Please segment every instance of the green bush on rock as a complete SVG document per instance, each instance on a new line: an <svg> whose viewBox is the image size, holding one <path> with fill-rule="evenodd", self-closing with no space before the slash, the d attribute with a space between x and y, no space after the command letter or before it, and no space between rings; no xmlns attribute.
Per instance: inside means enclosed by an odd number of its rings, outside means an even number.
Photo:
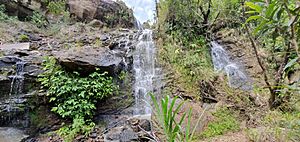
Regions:
<svg viewBox="0 0 300 142"><path fill-rule="evenodd" d="M34 11L32 16L30 18L32 23L38 27L40 28L45 27L46 27L48 23L47 24L47 20L44 15L43 15L39 12Z"/></svg>
<svg viewBox="0 0 300 142"><path fill-rule="evenodd" d="M59 130L59 133L65 136L68 136L68 140L72 138L79 132L85 133L89 131L94 124L90 121L93 115L93 112L96 108L95 103L96 105L97 101L106 97L113 94L114 91L117 90L117 86L113 82L112 77L108 77L106 73L100 73L97 68L97 71L91 74L86 77L81 77L78 72L70 73L64 71L62 67L57 65L55 59L50 57L45 59L47 60L43 63L44 69L43 67L44 73L39 76L39 80L41 83L43 89L47 89L47 94L50 98L50 103L53 103L52 111L58 114L63 118L72 119L74 123L70 126L64 127Z"/></svg>

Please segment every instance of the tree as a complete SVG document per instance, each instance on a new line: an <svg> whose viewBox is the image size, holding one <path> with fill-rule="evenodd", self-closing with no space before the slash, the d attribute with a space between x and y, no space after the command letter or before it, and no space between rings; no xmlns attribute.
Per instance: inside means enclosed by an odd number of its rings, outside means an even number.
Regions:
<svg viewBox="0 0 300 142"><path fill-rule="evenodd" d="M255 52L260 65L263 70L266 84L270 91L271 95L270 100L269 98L270 107L274 108L279 105L283 101L278 97L282 95L281 94L282 87L288 85L284 82L284 78L289 74L285 71L288 66L293 66L296 64L299 64L299 44L297 40L299 37L300 30L299 25L300 7L300 3L293 0L284 0L280 1L274 0L262 1L264 0L254 1L246 1L245 4L249 9L245 13L250 15L246 21L246 29L248 33ZM277 52L283 55L279 61L274 61L279 64L275 68L276 73L270 73L275 75L275 79L272 84L267 76L266 64L263 64L261 59L258 55L257 48L263 48L254 40L253 36L265 45L270 45L271 52ZM251 34L249 30L251 26L254 27ZM275 47L281 46L279 50ZM284 40L277 40L281 38ZM293 63L294 65L288 65Z"/></svg>

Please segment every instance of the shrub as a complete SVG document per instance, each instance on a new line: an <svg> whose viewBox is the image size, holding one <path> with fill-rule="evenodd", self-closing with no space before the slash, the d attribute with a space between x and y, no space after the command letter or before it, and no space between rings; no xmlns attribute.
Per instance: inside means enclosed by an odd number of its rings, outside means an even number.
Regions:
<svg viewBox="0 0 300 142"><path fill-rule="evenodd" d="M4 5L0 5L0 21L7 20L10 18L4 13L5 11L5 6Z"/></svg>
<svg viewBox="0 0 300 142"><path fill-rule="evenodd" d="M63 0L59 0L61 1L50 1L48 4L47 9L48 9L50 13L57 15L62 14L64 11L65 13L65 1Z"/></svg>
<svg viewBox="0 0 300 142"><path fill-rule="evenodd" d="M5 5L0 5L0 21L8 21L18 19L16 17L12 16L8 16L5 12L6 8L5 10Z"/></svg>
<svg viewBox="0 0 300 142"><path fill-rule="evenodd" d="M36 25L36 26L40 28L43 27L47 26L47 22L48 23L45 17L40 13L35 11L31 17L31 22Z"/></svg>
<svg viewBox="0 0 300 142"><path fill-rule="evenodd" d="M68 137L68 139L73 138L77 133L82 132L86 133L87 131L91 129L94 124L90 121L93 115L93 112L96 108L95 103L96 105L97 101L106 97L113 94L117 87L113 82L112 77L108 77L106 72L101 74L97 68L97 71L91 74L86 77L81 77L78 72L70 73L64 71L62 67L58 66L54 58L46 58L46 61L43 63L44 67L44 73L39 76L39 80L41 83L43 89L47 89L47 94L50 99L49 101L53 104L52 111L58 114L63 118L73 119L73 123L71 126L67 126L60 129L59 133Z"/></svg>

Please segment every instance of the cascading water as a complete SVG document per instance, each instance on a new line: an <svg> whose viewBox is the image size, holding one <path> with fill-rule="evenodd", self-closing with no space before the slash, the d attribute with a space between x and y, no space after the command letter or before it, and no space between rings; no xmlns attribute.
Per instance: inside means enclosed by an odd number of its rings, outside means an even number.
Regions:
<svg viewBox="0 0 300 142"><path fill-rule="evenodd" d="M147 115L151 114L150 97L148 93L154 91L153 80L155 76L155 46L152 35L152 31L145 28L139 38L138 44L136 45L136 49L133 58L133 67L135 79L135 82L133 87L135 98L135 104L134 115Z"/></svg>
<svg viewBox="0 0 300 142"><path fill-rule="evenodd" d="M16 95L21 94L23 90L24 80L24 68L25 62L21 61L18 61L16 64L16 74L14 76L10 76L10 78L12 78L10 91L10 95Z"/></svg>
<svg viewBox="0 0 300 142"><path fill-rule="evenodd" d="M243 90L250 90L252 89L252 85L251 82L245 73L237 64L230 60L230 56L228 54L222 46L215 42L211 42L212 47L211 50L212 62L213 60L214 68L217 72L218 71L224 70L226 73L228 77L228 82L230 87L237 88L239 88Z"/></svg>
<svg viewBox="0 0 300 142"><path fill-rule="evenodd" d="M16 62L16 71L15 75L9 77L11 80L11 85L10 92L8 97L9 98L2 102L0 102L0 105L3 113L5 113L0 116L0 126L6 126L4 127L0 127L0 142L14 142L21 141L22 139L27 137L23 131L16 128L11 128L14 127L27 127L29 126L29 122L28 111L26 106L23 106L25 100L21 98L25 95L23 93L24 79L24 68L25 62L24 62L20 60Z"/></svg>

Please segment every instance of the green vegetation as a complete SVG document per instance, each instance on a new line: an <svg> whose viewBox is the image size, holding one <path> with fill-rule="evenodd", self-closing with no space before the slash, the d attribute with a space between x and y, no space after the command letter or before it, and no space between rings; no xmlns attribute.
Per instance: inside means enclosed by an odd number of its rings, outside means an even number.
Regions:
<svg viewBox="0 0 300 142"><path fill-rule="evenodd" d="M245 3L248 9L245 13L250 17L246 20L246 24L245 26L250 38L253 47L256 53L259 49L263 49L271 53L267 60L267 64L263 64L263 59L257 55L257 58L263 71L265 77L265 81L270 91L271 96L269 100L270 105L273 109L292 100L295 101L294 94L299 94L300 89L299 82L299 78L295 80L291 79L292 74L296 72L300 69L299 56L299 38L300 34L299 21L299 11L300 7L295 0L291 0L279 1L273 0L266 2L267 1L262 1L258 2L252 0ZM254 38L257 39L258 43L261 43L267 46L262 46L255 41ZM276 58L276 56L280 56L280 58ZM249 31L251 31L251 36L249 32ZM289 80L288 82L284 80Z"/></svg>
<svg viewBox="0 0 300 142"><path fill-rule="evenodd" d="M29 35L21 34L19 37L19 41L22 42L27 42L31 39L27 36Z"/></svg>
<svg viewBox="0 0 300 142"><path fill-rule="evenodd" d="M239 127L239 123L233 115L232 111L231 111L226 108L220 108L222 109L218 109L214 114L213 112L214 120L211 122L209 122L207 128L201 133L200 137L202 138L206 138L213 137L215 136L224 134L230 131L236 131L240 129Z"/></svg>
<svg viewBox="0 0 300 142"><path fill-rule="evenodd" d="M8 20L10 18L4 13L5 11L5 6L4 5L0 5L0 21Z"/></svg>
<svg viewBox="0 0 300 142"><path fill-rule="evenodd" d="M160 46L163 47L159 50L160 54L161 63L163 63L175 73L175 78L177 78L177 85L182 88L193 96L199 91L195 86L198 82L198 81L203 79L206 80L210 79L214 76L213 69L210 56L209 47L205 44L205 40L200 36L199 40L193 41L188 45L184 46L179 43L177 44L171 40L165 40L167 41L164 45Z"/></svg>
<svg viewBox="0 0 300 142"><path fill-rule="evenodd" d="M196 124L191 124L192 110L192 108L189 109L189 111L184 113L180 116L178 114L179 111L181 111L183 104L184 106L184 101L178 104L176 104L177 97L176 97L172 99L167 95L162 99L160 104L153 94L151 94L151 96L154 106L156 119L158 120L159 126L165 136L166 141L171 142L179 141L184 142L188 142L192 141L196 128L197 127L202 116L199 116L199 118ZM183 125L184 121L188 121L185 127ZM176 121L177 118L181 118L177 120Z"/></svg>
<svg viewBox="0 0 300 142"><path fill-rule="evenodd" d="M157 6L158 12L158 19L157 28L159 32L159 38L158 43L160 47L159 54L161 62L169 70L173 73L171 77L173 80L171 91L173 92L179 89L189 96L197 96L199 92L198 82L203 80L208 81L214 77L209 51L209 42L215 39L216 33L223 30L233 29L240 33L247 33L246 35L239 34L248 40L260 67L262 71L265 86L257 86L254 91L258 90L259 97L263 98L268 94L270 108L275 110L268 113L263 122L258 121L258 123L263 123L270 135L274 135L278 141L299 141L299 127L298 122L300 107L300 82L299 78L300 64L300 53L299 42L300 30L299 26L300 18L300 4L295 0L286 0L282 1L274 0L247 0L243 1L235 0L198 0L200 1L188 0L184 1L178 0L164 0L159 2ZM201 138L206 138L224 134L229 131L235 131L239 130L239 124L231 110L225 109L221 109L213 114L215 118L199 136ZM228 87L224 79L224 83L217 84L215 88L224 93L226 101L230 101L236 105L251 110L252 107L256 107L253 98L239 90L233 89ZM268 139L260 139L250 138L255 141L271 141ZM287 139L278 138L283 134ZM253 131L252 136L256 134Z"/></svg>
<svg viewBox="0 0 300 142"><path fill-rule="evenodd" d="M263 125L266 127L261 127L260 129L252 128L248 129L248 133L250 140L255 141L270 141L271 139L274 141L300 141L300 125L299 120L300 114L299 112L287 113L282 112L278 111L270 111L265 117L263 121Z"/></svg>
<svg viewBox="0 0 300 142"><path fill-rule="evenodd" d="M59 0L57 1L50 1L47 6L48 11L53 14L58 15L63 14L65 11L65 4L66 6L65 0Z"/></svg>
<svg viewBox="0 0 300 142"><path fill-rule="evenodd" d="M16 17L8 16L5 12L6 8L5 10L5 5L0 5L0 21L9 21L17 19Z"/></svg>
<svg viewBox="0 0 300 142"><path fill-rule="evenodd" d="M47 58L43 65L44 65L44 73L40 75L39 81L41 82L43 89L47 89L47 93L49 97L49 102L53 104L52 111L58 114L63 118L67 118L72 120L73 122L71 126L65 126L59 130L59 134L66 136L66 140L70 140L75 137L79 133L88 133L94 124L91 120L93 112L96 108L95 104L100 100L113 94L114 91L117 90L117 86L113 82L111 77L107 77L107 73L102 73L98 70L86 77L81 77L78 72L69 73L63 70L60 66L56 64L56 60L53 58Z"/></svg>
<svg viewBox="0 0 300 142"><path fill-rule="evenodd" d="M48 23L47 20L44 15L43 16L40 12L34 11L32 17L31 18L31 22L35 25L40 28L45 27L46 27Z"/></svg>
<svg viewBox="0 0 300 142"><path fill-rule="evenodd" d="M59 22L64 21L62 22L67 23L71 21L70 15L69 11L66 11L66 1L64 0L59 0L55 1L49 1L47 6L47 10L50 11L48 12L57 16L61 16L60 19L62 19L57 22Z"/></svg>

